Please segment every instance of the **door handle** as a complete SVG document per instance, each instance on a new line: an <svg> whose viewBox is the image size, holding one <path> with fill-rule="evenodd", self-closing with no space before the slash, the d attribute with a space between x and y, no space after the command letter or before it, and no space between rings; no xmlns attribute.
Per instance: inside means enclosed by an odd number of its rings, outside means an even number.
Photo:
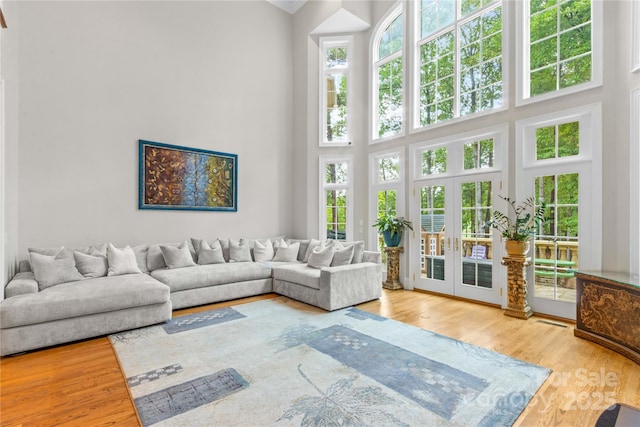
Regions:
<svg viewBox="0 0 640 427"><path fill-rule="evenodd" d="M451 248L451 240L450 238L451 237L447 238L447 250L450 250Z"/></svg>
<svg viewBox="0 0 640 427"><path fill-rule="evenodd" d="M455 251L458 251L459 245L458 238L455 238Z"/></svg>

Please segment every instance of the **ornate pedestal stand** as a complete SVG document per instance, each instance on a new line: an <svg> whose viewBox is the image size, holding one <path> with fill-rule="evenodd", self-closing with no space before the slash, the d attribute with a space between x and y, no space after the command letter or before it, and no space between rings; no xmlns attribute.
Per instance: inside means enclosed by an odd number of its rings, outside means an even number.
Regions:
<svg viewBox="0 0 640 427"><path fill-rule="evenodd" d="M515 317L523 319L527 319L532 316L533 312L527 301L527 292L526 269L531 263L531 258L525 257L509 256L502 259L502 264L508 267L508 282L507 291L508 303L504 315Z"/></svg>
<svg viewBox="0 0 640 427"><path fill-rule="evenodd" d="M386 247L382 249L387 255L387 277L386 281L382 284L383 288L392 290L403 289L403 285L400 281L400 268L399 255L404 251L403 247Z"/></svg>

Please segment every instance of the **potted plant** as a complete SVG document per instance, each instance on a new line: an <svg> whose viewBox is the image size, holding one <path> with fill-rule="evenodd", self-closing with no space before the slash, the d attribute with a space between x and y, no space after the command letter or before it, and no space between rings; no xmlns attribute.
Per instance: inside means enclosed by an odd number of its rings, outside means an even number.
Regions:
<svg viewBox="0 0 640 427"><path fill-rule="evenodd" d="M411 222L401 217L397 217L386 213L381 213L372 227L376 227L383 238L386 246L391 247L397 247L400 243L404 229L407 228L413 231Z"/></svg>
<svg viewBox="0 0 640 427"><path fill-rule="evenodd" d="M529 197L520 204L508 197L498 196L507 202L515 218L513 222L509 214L494 210L492 220L489 221L488 225L499 231L506 240L505 244L505 248L509 256L523 256L528 252L530 244L529 239L534 233L537 227L546 222L545 213L546 205L543 203L536 207L534 197Z"/></svg>

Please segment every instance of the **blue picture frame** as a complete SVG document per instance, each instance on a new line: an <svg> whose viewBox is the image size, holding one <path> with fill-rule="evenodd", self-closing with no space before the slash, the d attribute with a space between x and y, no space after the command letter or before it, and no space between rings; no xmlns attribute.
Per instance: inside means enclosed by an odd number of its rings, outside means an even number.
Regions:
<svg viewBox="0 0 640 427"><path fill-rule="evenodd" d="M139 209L185 210L237 212L237 198L238 155L234 154L179 146L139 139Z"/></svg>

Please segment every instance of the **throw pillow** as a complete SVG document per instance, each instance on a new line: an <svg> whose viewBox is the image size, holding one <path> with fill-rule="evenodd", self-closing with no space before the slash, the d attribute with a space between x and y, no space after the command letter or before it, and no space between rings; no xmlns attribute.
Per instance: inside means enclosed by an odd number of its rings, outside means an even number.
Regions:
<svg viewBox="0 0 640 427"><path fill-rule="evenodd" d="M156 244L148 247L147 258L146 263L148 271L153 271L159 269L165 268L167 267L161 248L160 249L161 244ZM190 241L188 243L189 251L192 257L192 261L195 261L197 259L196 252ZM183 243L165 243L164 246L178 247Z"/></svg>
<svg viewBox="0 0 640 427"><path fill-rule="evenodd" d="M304 257L302 261L304 262L308 262L310 256L314 249L320 245L321 243L319 240L311 239L309 243L308 242L307 250Z"/></svg>
<svg viewBox="0 0 640 427"><path fill-rule="evenodd" d="M128 245L121 249L117 248L110 243L109 242L107 249L107 255L109 267L107 275L111 276L127 274L142 273L138 266L135 254L132 248Z"/></svg>
<svg viewBox="0 0 640 427"><path fill-rule="evenodd" d="M287 239L287 244L292 244L297 242L300 243L299 252L297 258L298 261L304 261L304 258L306 254L310 240L308 239Z"/></svg>
<svg viewBox="0 0 640 427"><path fill-rule="evenodd" d="M300 242L297 242L288 244L281 240L276 251L276 253L273 259L274 262L293 262L297 261L298 254L300 245Z"/></svg>
<svg viewBox="0 0 640 427"><path fill-rule="evenodd" d="M77 270L86 278L93 278L106 276L108 271L108 262L106 254L102 254L98 251L94 250L89 255L75 250L73 254Z"/></svg>
<svg viewBox="0 0 640 427"><path fill-rule="evenodd" d="M68 248L63 247L60 247L56 248L28 248L28 250L29 254L34 253L41 254L39 255L57 256L62 254L60 253L66 252L71 253Z"/></svg>
<svg viewBox="0 0 640 427"><path fill-rule="evenodd" d="M266 262L271 261L274 257L274 250L273 245L270 239L266 239L263 243L258 240L255 240L254 245L253 251L254 257L255 262Z"/></svg>
<svg viewBox="0 0 640 427"><path fill-rule="evenodd" d="M149 272L159 269L167 267L166 266L159 243L148 247L147 256L147 268Z"/></svg>
<svg viewBox="0 0 640 427"><path fill-rule="evenodd" d="M149 245L145 244L141 244L132 248L134 252L136 259L138 267L142 273L149 273L147 266L147 258Z"/></svg>
<svg viewBox="0 0 640 427"><path fill-rule="evenodd" d="M169 269L188 267L196 265L191 255L187 241L185 241L177 247L165 245L160 245L160 247L165 263Z"/></svg>
<svg viewBox="0 0 640 427"><path fill-rule="evenodd" d="M198 264L201 265L224 263L226 262L223 256L222 248L218 240L213 241L210 246L205 240L201 240L200 245L198 251Z"/></svg>
<svg viewBox="0 0 640 427"><path fill-rule="evenodd" d="M232 239L229 239L229 262L251 262L252 260L249 246L245 240L241 238L238 242Z"/></svg>
<svg viewBox="0 0 640 427"><path fill-rule="evenodd" d="M331 262L331 266L340 266L347 265L351 264L354 254L354 248L353 244L348 246L341 249L335 250L333 258Z"/></svg>
<svg viewBox="0 0 640 427"><path fill-rule="evenodd" d="M223 254L223 256L226 262L230 262L230 239L222 239L218 238L217 240L220 244L222 248Z"/></svg>
<svg viewBox="0 0 640 427"><path fill-rule="evenodd" d="M77 269L75 263L73 256L68 253L60 252L58 256L50 255L43 255L36 252L30 252L29 257L35 278L38 283L38 289L41 291L47 288L58 284L75 281L83 280L84 278Z"/></svg>
<svg viewBox="0 0 640 427"><path fill-rule="evenodd" d="M328 246L322 245L318 245L309 256L308 266L314 268L319 269L323 267L329 267L331 264L334 255L335 249L333 245Z"/></svg>
<svg viewBox="0 0 640 427"><path fill-rule="evenodd" d="M363 241L354 241L350 242L342 242L343 246L346 247L353 245L354 249L354 253L353 258L351 263L354 264L361 263L363 260L363 256L365 248L365 242Z"/></svg>

